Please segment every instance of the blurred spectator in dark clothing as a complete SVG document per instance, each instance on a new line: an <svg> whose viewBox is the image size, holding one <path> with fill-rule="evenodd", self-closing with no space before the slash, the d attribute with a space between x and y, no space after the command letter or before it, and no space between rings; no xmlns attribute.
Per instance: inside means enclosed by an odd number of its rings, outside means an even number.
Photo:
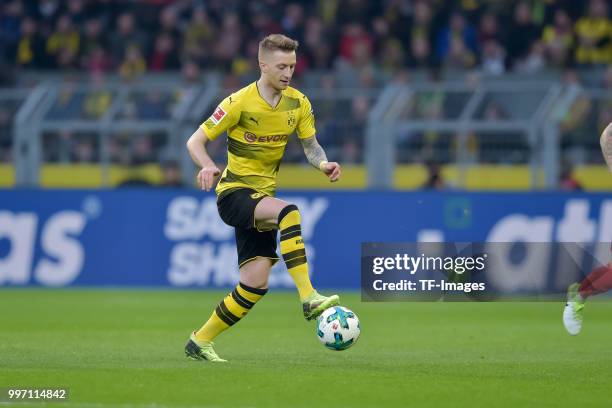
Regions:
<svg viewBox="0 0 612 408"><path fill-rule="evenodd" d="M521 1L516 6L514 10L514 18L509 28L506 43L509 58L511 65L513 65L526 57L530 49L531 44L540 37L539 28L532 22L531 11L527 2Z"/></svg>
<svg viewBox="0 0 612 408"><path fill-rule="evenodd" d="M411 37L410 48L410 54L409 58L408 65L413 68L426 68L432 66L432 57L430 43L424 35L415 35Z"/></svg>
<svg viewBox="0 0 612 408"><path fill-rule="evenodd" d="M298 41L301 42L303 41L302 33L303 35L304 17L304 9L302 5L297 3L290 3L286 6L284 15L280 21L283 33L289 37Z"/></svg>
<svg viewBox="0 0 612 408"><path fill-rule="evenodd" d="M493 40L499 44L503 43L503 39L500 31L498 19L496 15L492 13L488 12L481 17L479 26L478 37L478 46L480 50L484 49L485 42Z"/></svg>
<svg viewBox="0 0 612 408"><path fill-rule="evenodd" d="M303 52L307 59L310 68L319 69L331 69L333 62L332 48L330 44L330 36L333 40L333 34L324 25L323 20L317 17L310 17L307 21L305 26L304 47Z"/></svg>
<svg viewBox="0 0 612 408"><path fill-rule="evenodd" d="M142 135L133 136L131 141L132 147L132 154L131 163L139 165L142 164L152 163L156 161L155 152L153 148L153 142L151 136L147 134Z"/></svg>
<svg viewBox="0 0 612 408"><path fill-rule="evenodd" d="M61 5L59 0L38 0L37 5L35 13L38 17L41 27L43 34L48 34L52 31L53 22L55 21L60 10Z"/></svg>
<svg viewBox="0 0 612 408"><path fill-rule="evenodd" d="M608 4L603 0L591 0L589 4L587 16L581 18L576 22L575 29L577 37L577 46L575 56L577 63L582 64L607 64L612 63L612 22L608 17Z"/></svg>
<svg viewBox="0 0 612 408"><path fill-rule="evenodd" d="M441 169L438 163L430 161L425 164L427 173L427 178L425 182L421 188L427 190L439 190L444 189L445 185L441 173Z"/></svg>
<svg viewBox="0 0 612 408"><path fill-rule="evenodd" d="M252 15L251 23L253 30L253 36L256 40L262 38L272 33L280 33L284 31L279 20L275 18L268 8L267 8L261 3L252 2L251 16Z"/></svg>
<svg viewBox="0 0 612 408"><path fill-rule="evenodd" d="M24 8L22 2L19 0L13 0L4 4L0 3L0 26L0 41L10 48L12 48L19 41L20 35L21 23L24 13Z"/></svg>
<svg viewBox="0 0 612 408"><path fill-rule="evenodd" d="M367 127L367 121L371 106L369 100L363 96L359 96L353 99L351 110L351 118L343 135L341 155L340 160L345 163L358 163L363 161L362 154L365 141L365 131Z"/></svg>
<svg viewBox="0 0 612 408"><path fill-rule="evenodd" d="M82 26L86 19L87 12L86 12L84 0L67 0L67 14L75 26L79 27Z"/></svg>
<svg viewBox="0 0 612 408"><path fill-rule="evenodd" d="M186 187L182 180L180 166L178 162L174 160L168 160L163 162L161 166L162 174L162 180L160 186L170 188L182 188Z"/></svg>
<svg viewBox="0 0 612 408"><path fill-rule="evenodd" d="M91 18L86 21L80 47L80 66L90 71L100 71L104 72L110 69L111 63L110 56L106 53L107 46L104 35L102 21L98 18Z"/></svg>
<svg viewBox="0 0 612 408"><path fill-rule="evenodd" d="M160 14L160 32L169 36L170 36L174 43L179 43L181 35L181 32L178 26L178 16L176 10L171 6L169 6L164 8Z"/></svg>
<svg viewBox="0 0 612 408"><path fill-rule="evenodd" d="M12 117L11 113L7 110L2 108L0 111L0 163L8 163L11 159L11 152L12 140L11 127Z"/></svg>
<svg viewBox="0 0 612 408"><path fill-rule="evenodd" d="M336 21L341 26L350 23L356 23L366 25L373 16L380 15L380 2L367 0L340 0Z"/></svg>
<svg viewBox="0 0 612 408"><path fill-rule="evenodd" d="M242 38L243 27L240 21L238 14L234 13L226 13L223 17L222 25L219 33L217 39L214 44L214 55L216 62L216 68L226 71L232 71L232 63L234 59L239 53L242 43L243 43Z"/></svg>
<svg viewBox="0 0 612 408"><path fill-rule="evenodd" d="M434 43L436 33L434 30L432 6L425 1L418 0L414 4L413 15L410 24L409 38L419 37L425 39L429 44L430 49Z"/></svg>
<svg viewBox="0 0 612 408"><path fill-rule="evenodd" d="M111 36L110 43L110 49L113 54L113 59L117 65L121 65L128 53L128 50L137 48L141 54L148 48L148 40L146 34L136 29L133 13L125 12L118 17L116 29Z"/></svg>
<svg viewBox="0 0 612 408"><path fill-rule="evenodd" d="M543 31L542 38L543 43L547 59L550 65L560 68L568 66L571 56L571 52L575 42L572 22L566 11L562 9L557 9L554 14L554 23L546 26Z"/></svg>
<svg viewBox="0 0 612 408"><path fill-rule="evenodd" d="M54 66L62 68L68 68L76 65L76 60L80 46L80 35L73 23L68 15L61 15L57 22L56 29L47 40L46 49L47 53L52 59Z"/></svg>
<svg viewBox="0 0 612 408"><path fill-rule="evenodd" d="M149 66L150 70L155 71L174 70L178 70L180 66L180 62L176 44L174 38L167 33L160 33L156 39L152 57L151 58Z"/></svg>

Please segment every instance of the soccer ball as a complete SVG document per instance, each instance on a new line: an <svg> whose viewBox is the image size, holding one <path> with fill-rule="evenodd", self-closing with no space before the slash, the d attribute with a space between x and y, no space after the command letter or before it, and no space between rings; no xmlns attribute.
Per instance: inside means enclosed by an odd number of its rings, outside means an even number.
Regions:
<svg viewBox="0 0 612 408"><path fill-rule="evenodd" d="M323 345L329 349L338 351L347 349L353 345L359 337L360 333L360 325L356 314L347 308L339 306L327 308L318 318L317 321L317 336Z"/></svg>

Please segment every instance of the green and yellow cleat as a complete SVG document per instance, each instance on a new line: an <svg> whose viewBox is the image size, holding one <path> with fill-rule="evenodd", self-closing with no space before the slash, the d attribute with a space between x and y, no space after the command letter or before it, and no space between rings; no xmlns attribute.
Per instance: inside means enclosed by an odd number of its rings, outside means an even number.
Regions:
<svg viewBox="0 0 612 408"><path fill-rule="evenodd" d="M339 295L334 295L327 297L321 295L315 290L312 294L305 299L302 304L304 316L306 320L311 320L316 318L325 310L330 307L337 306L339 305Z"/></svg>
<svg viewBox="0 0 612 408"><path fill-rule="evenodd" d="M577 282L568 287L567 298L567 302L563 314L563 322L565 328L570 335L576 335L580 333L583 321L583 310L585 305L585 301L580 295L578 291L580 285Z"/></svg>
<svg viewBox="0 0 612 408"><path fill-rule="evenodd" d="M193 360L197 360L215 362L227 362L227 360L220 358L216 353L213 348L213 342L197 342L195 337L195 333L192 333L185 347L185 353L187 357Z"/></svg>

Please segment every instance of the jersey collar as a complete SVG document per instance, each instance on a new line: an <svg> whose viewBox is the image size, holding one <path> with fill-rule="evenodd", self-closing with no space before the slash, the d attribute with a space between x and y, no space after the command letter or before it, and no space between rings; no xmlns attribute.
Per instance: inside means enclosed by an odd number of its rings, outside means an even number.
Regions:
<svg viewBox="0 0 612 408"><path fill-rule="evenodd" d="M284 95L284 90L281 90L281 95L276 105L277 106L273 106L268 103L263 97L260 92L257 83L257 81L254 82L255 89L256 87L257 94L263 103L269 108L273 110L276 110L280 104L281 101Z"/></svg>

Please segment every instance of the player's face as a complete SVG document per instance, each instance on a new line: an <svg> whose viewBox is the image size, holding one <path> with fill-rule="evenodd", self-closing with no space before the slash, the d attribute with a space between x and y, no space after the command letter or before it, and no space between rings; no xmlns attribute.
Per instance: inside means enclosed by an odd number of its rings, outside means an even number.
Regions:
<svg viewBox="0 0 612 408"><path fill-rule="evenodd" d="M287 52L276 50L275 51L268 53L261 65L262 73L273 87L278 90L286 89L290 82L296 65L296 55L295 51Z"/></svg>

